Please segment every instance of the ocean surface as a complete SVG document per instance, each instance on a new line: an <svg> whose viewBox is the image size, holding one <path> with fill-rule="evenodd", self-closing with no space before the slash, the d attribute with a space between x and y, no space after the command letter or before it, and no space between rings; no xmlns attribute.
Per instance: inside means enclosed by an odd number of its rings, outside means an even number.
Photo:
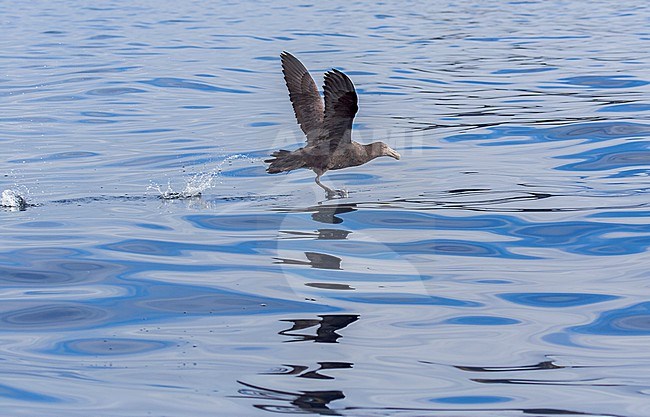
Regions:
<svg viewBox="0 0 650 417"><path fill-rule="evenodd" d="M597 1L530 1L328 2L60 1L0 2L0 299L0 406L2 416L128 417L151 416L176 417L302 415L428 417L592 416L647 417L650 413L650 7L647 0ZM277 176L266 174L264 160L274 149L298 149L305 139L295 121L280 68L281 51L293 52L310 70L320 86L324 71L337 67L353 79L361 101L353 135L360 143L382 140L402 154L402 159L380 158L365 165L324 175L325 185L348 190L350 197L328 200L307 169Z"/></svg>

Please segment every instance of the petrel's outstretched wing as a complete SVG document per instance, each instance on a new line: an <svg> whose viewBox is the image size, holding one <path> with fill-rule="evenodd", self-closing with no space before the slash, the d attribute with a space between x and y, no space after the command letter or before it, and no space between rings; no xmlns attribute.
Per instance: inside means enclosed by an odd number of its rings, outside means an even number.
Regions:
<svg viewBox="0 0 650 417"><path fill-rule="evenodd" d="M323 135L323 121L324 113L323 102L313 79L306 68L299 60L286 51L281 54L282 69L296 118L302 130L307 137L308 144L313 144Z"/></svg>
<svg viewBox="0 0 650 417"><path fill-rule="evenodd" d="M335 69L326 73L324 86L325 108L323 126L326 133L320 140L327 138L330 142L330 149L335 148L340 143L350 143L352 126L354 117L358 109L357 103L358 101L356 92L352 81L341 71Z"/></svg>

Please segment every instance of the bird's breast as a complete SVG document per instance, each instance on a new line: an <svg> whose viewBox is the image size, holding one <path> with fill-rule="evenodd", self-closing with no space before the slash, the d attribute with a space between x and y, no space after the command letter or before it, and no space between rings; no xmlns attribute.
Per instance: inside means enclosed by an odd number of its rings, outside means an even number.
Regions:
<svg viewBox="0 0 650 417"><path fill-rule="evenodd" d="M356 148L352 147L338 148L330 157L328 167L332 170L341 169L361 165L366 162L359 153Z"/></svg>

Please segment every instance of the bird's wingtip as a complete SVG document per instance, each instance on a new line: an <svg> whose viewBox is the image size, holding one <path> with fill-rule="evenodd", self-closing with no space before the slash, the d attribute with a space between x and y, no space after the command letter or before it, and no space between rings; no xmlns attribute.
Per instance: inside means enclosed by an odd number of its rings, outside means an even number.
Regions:
<svg viewBox="0 0 650 417"><path fill-rule="evenodd" d="M324 78L326 79L339 76L340 73L341 75L341 72L335 69L330 69L324 73Z"/></svg>
<svg viewBox="0 0 650 417"><path fill-rule="evenodd" d="M349 89L354 89L354 85L348 76L343 72L337 69L333 68L324 74L324 78L326 83L342 83Z"/></svg>

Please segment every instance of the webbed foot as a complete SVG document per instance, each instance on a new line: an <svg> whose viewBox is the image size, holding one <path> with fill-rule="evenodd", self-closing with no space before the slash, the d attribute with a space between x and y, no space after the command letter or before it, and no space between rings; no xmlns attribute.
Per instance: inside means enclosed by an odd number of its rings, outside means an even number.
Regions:
<svg viewBox="0 0 650 417"><path fill-rule="evenodd" d="M349 195L347 191L345 190L334 190L330 189L328 190L327 191L327 197L328 199L347 198Z"/></svg>

